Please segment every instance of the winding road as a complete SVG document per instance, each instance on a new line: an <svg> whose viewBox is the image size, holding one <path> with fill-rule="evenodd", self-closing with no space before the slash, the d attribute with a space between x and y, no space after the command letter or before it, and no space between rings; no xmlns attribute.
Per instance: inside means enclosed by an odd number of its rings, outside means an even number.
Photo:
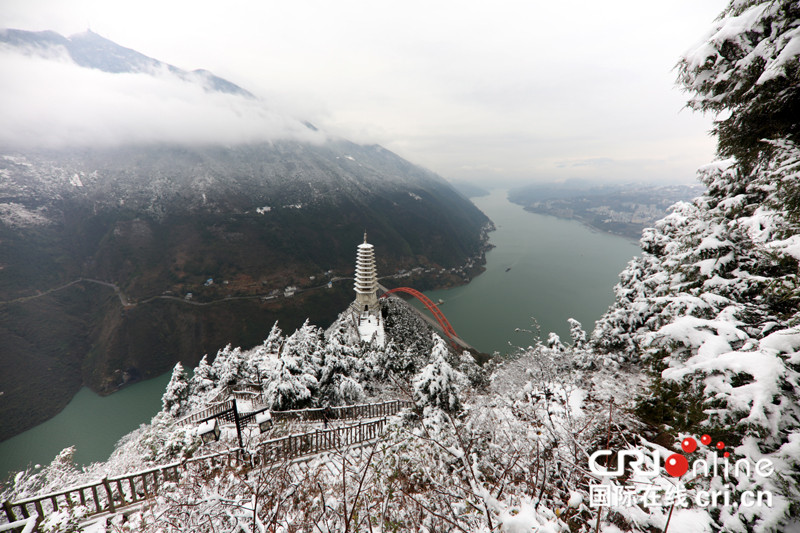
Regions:
<svg viewBox="0 0 800 533"><path fill-rule="evenodd" d="M159 299L171 300L194 306L207 306L230 301L241 300L268 300L280 298L282 296L253 295L247 296L230 296L223 298L206 302L200 302L170 295L158 295L134 302L130 301L117 284L89 278L78 278L78 279L60 286L32 295L5 301L0 301L0 305L6 305L34 300L65 289L79 283L92 283L102 285L113 289L119 298L120 302L123 306L128 308L147 303ZM303 293L308 291L327 287L328 283L324 284L297 290L295 294ZM340 277L334 277L328 281L335 282L346 280L352 280L352 278Z"/></svg>

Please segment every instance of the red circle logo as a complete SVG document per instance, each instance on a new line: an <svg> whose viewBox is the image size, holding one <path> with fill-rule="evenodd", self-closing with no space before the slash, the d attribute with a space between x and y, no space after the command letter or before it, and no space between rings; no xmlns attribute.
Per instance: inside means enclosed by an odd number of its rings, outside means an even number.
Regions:
<svg viewBox="0 0 800 533"><path fill-rule="evenodd" d="M697 448L697 443L695 439L691 437L686 437L681 443L681 447L684 452L689 453L694 452Z"/></svg>
<svg viewBox="0 0 800 533"><path fill-rule="evenodd" d="M688 471L688 460L683 455L675 453L671 455L666 459L665 466L667 473L674 477L680 477Z"/></svg>

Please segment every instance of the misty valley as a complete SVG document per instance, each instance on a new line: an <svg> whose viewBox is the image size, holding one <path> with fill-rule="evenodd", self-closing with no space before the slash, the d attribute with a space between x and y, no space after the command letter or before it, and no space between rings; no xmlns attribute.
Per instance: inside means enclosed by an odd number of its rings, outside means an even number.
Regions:
<svg viewBox="0 0 800 533"><path fill-rule="evenodd" d="M652 43L626 44L624 68L599 52L620 21L611 3L603 36L595 35L600 5L585 3L569 17L591 24L568 37L598 55L580 61L562 81L556 67L575 45L552 34L525 55L556 57L552 66L533 68L502 39L528 19L506 16L499 33L492 11L465 9L422 41L404 27L402 44L385 41L396 23L365 10L370 22L350 36L340 15L327 12L352 52L316 71L300 72L323 49L304 48L330 29L302 14L304 32L298 32L291 5L258 20L266 27L281 21L280 46L228 48L219 72L253 81L295 74L292 96L155 59L88 30L74 35L0 27L0 114L0 531L172 532L413 531L608 533L800 532L800 132L797 120L800 98L800 3L786 0L731 0L701 39L679 57L673 71L691 109L712 115L716 158L698 169L696 185L678 172L695 146L664 125L634 56ZM457 175L479 177L454 183L404 157L427 153ZM641 4L624 21L631 29L666 15ZM616 116L607 87L613 79L632 116ZM376 126L380 111L365 119L357 104L386 105L388 123ZM414 98L414 114L388 113L399 96ZM205 31L206 39L239 41L247 21L234 35ZM314 102L322 85L342 109ZM472 21L467 42L458 36L460 16ZM286 71L275 57L297 59L310 54ZM331 82L342 72L351 77L344 89ZM20 2L8 14L39 11ZM593 124L587 105L607 113Z"/></svg>
<svg viewBox="0 0 800 533"><path fill-rule="evenodd" d="M476 205L500 226L490 234L491 249L486 255L486 270L467 284L448 289L425 291L433 301L443 301L440 305L456 332L477 349L487 354L512 352L535 341L536 332L531 331L534 321L542 331L554 331L565 338L569 337L568 318L575 318L588 326L598 319L613 300L612 288L618 272L638 251L634 245L618 237L600 234L575 222L563 222L547 216L538 221L535 216L509 204L505 191L497 190L487 197L475 199ZM0 471L24 468L30 461L45 462L69 444L76 445L75 461L80 465L106 459L117 440L141 423L147 422L158 410L168 373L155 379L162 384L159 388L146 383L125 388L126 403L139 406L127 409L128 426L97 426L92 417L84 418L86 412L104 412L106 400L83 389L66 410L41 426L53 423L53 432L66 434L63 443L42 440L39 427L0 444ZM417 286L419 276L401 275L396 278L379 271L382 284ZM349 278L336 283L345 292L343 308L352 298L352 282ZM547 237L572 243L571 247L558 249ZM97 431L111 431L109 438L97 439ZM574 264L579 271L564 271L562 264ZM256 346L262 342L261 338L250 343L242 342L242 347ZM310 319L313 324L324 326L328 324L324 319ZM384 255L382 247L377 246L376 256ZM282 316L278 319L281 326L289 321ZM514 265L512 272L506 272L507 265ZM117 402L115 393L107 399ZM427 279L438 280L432 272ZM32 451L41 448L37 455Z"/></svg>

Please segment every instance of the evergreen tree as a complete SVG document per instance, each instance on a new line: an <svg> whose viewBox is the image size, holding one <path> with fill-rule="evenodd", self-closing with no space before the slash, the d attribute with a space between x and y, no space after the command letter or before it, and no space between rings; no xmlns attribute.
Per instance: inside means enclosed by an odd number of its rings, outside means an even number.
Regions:
<svg viewBox="0 0 800 533"><path fill-rule="evenodd" d="M192 388L193 394L198 393L202 394L212 389L218 380L218 378L212 366L208 363L208 359L207 355L204 355L195 369L192 377L190 381Z"/></svg>
<svg viewBox="0 0 800 533"><path fill-rule="evenodd" d="M232 348L230 344L218 352L213 364L214 371L218 378L218 385L222 387L234 388L241 382L248 381L250 376L249 367L248 363L245 359L240 347Z"/></svg>
<svg viewBox="0 0 800 533"><path fill-rule="evenodd" d="M303 408L308 407L311 403L313 393L318 389L318 383L314 377L306 373L299 372L299 367L293 364L295 362L294 358L282 359L282 365L272 380L267 384L265 393L267 404L272 410L283 410Z"/></svg>
<svg viewBox="0 0 800 533"><path fill-rule="evenodd" d="M631 261L615 287L616 303L599 322L592 337L593 344L614 356L648 364L654 376L649 396L640 401L638 412L647 422L690 433L706 431L725 435L725 443L753 461L766 457L777 466L774 477L739 484L738 490L771 490L782 500L771 512L755 517L750 509L733 506L718 517L720 529L734 531L784 531L798 524L800 495L800 421L800 328L800 292L798 288L798 262L800 258L800 150L797 145L800 92L800 2L733 0L705 40L681 60L679 80L692 94L690 108L720 113L715 125L721 159L701 169L699 175L709 192L689 203L676 204L669 215L642 234L642 256Z"/></svg>
<svg viewBox="0 0 800 533"><path fill-rule="evenodd" d="M269 354L278 354L284 341L281 329L278 326L277 320L273 325L267 338L263 344L264 347Z"/></svg>
<svg viewBox="0 0 800 533"><path fill-rule="evenodd" d="M434 334L434 345L431 355L431 363L424 367L420 373L413 380L413 390L415 402L420 408L433 407L449 412L458 412L461 408L461 402L459 395L466 382L465 376L451 367L448 363L449 351L443 339Z"/></svg>
<svg viewBox="0 0 800 533"><path fill-rule="evenodd" d="M180 361L175 366L169 383L162 397L163 410L174 417L179 416L185 408L187 400L189 397L190 390L188 377Z"/></svg>
<svg viewBox="0 0 800 533"><path fill-rule="evenodd" d="M797 27L800 16L800 4L795 0L732 0L705 39L679 61L679 81L688 92L692 93L687 105L692 109L717 113L714 131L718 136L720 156L735 157L743 164L744 174L748 174L759 154L771 151L771 147L760 140L765 139L787 139L796 142L800 140L800 66L800 32Z"/></svg>
<svg viewBox="0 0 800 533"><path fill-rule="evenodd" d="M565 351L566 349L559 336L553 332L549 332L548 338L546 342L546 346L551 349L561 352Z"/></svg>
<svg viewBox="0 0 800 533"><path fill-rule="evenodd" d="M568 322L570 326L570 335L573 341L573 347L580 349L584 347L587 339L586 334L580 322L572 318L568 318Z"/></svg>

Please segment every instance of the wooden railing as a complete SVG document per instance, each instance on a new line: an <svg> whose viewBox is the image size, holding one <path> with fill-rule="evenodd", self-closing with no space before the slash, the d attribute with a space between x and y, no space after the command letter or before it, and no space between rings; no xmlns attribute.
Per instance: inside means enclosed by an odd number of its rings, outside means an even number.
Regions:
<svg viewBox="0 0 800 533"><path fill-rule="evenodd" d="M261 386L254 384L240 386L240 390L235 390L231 391L231 395L234 399L241 400L253 401L259 404L263 405L265 401L264 398L264 393Z"/></svg>
<svg viewBox="0 0 800 533"><path fill-rule="evenodd" d="M212 418L219 417L231 422L233 422L233 419L227 420L229 411L231 413L235 405L235 399L228 399L228 400L214 404L210 406L192 413L178 420L176 423L181 426L187 426L194 425L198 423Z"/></svg>
<svg viewBox="0 0 800 533"><path fill-rule="evenodd" d="M85 507L89 516L106 512L113 512L117 509L145 500L155 493L162 482L179 479L179 472L188 464L200 462L224 462L230 465L237 461L237 452L240 450L236 449L198 457L112 478L106 477L95 483L74 487L14 502L4 502L3 506L9 521L30 517L33 511L42 519L47 514L56 512L64 508L71 508L79 505Z"/></svg>
<svg viewBox="0 0 800 533"><path fill-rule="evenodd" d="M390 416L395 414L404 408L409 408L413 406L413 402L401 400L393 400L377 403L327 408L328 412L327 417L330 420L340 420L383 417ZM324 408L313 408L313 409L278 411L271 411L273 420L280 420L291 419L303 421L320 421L325 419L326 415L326 409Z"/></svg>
<svg viewBox="0 0 800 533"><path fill-rule="evenodd" d="M298 410L270 411L273 420L324 421L327 415L327 420L350 420L364 418L374 418L394 415L402 409L412 407L414 402L400 400L393 400L377 403L335 407L324 408L314 408ZM230 399L197 411L180 419L176 423L182 426L191 426L212 418L218 418L225 421L236 423L236 416L241 424L253 423L255 415L268 410L265 408L250 412L234 413L235 399Z"/></svg>
<svg viewBox="0 0 800 533"><path fill-rule="evenodd" d="M326 429L319 429L315 431L269 440L259 444L251 461L262 461L268 464L289 460L306 455L311 455L348 446L377 438L383 430L387 422L387 418L381 418L373 421Z"/></svg>
<svg viewBox="0 0 800 533"><path fill-rule="evenodd" d="M5 524L0 524L0 532L27 533L32 533L38 524L38 515L35 514L30 517L22 520Z"/></svg>
<svg viewBox="0 0 800 533"><path fill-rule="evenodd" d="M9 522L30 518L36 513L41 521L47 514L54 513L63 508L71 508L79 505L85 507L89 516L106 512L114 512L120 508L140 502L152 496L163 482L178 479L181 471L189 464L203 462L214 464L225 463L229 465L247 463L253 466L262 466L343 447L377 438L385 426L387 418L288 436L263 442L251 453L239 448L199 457L113 478L104 478L98 482L62 490L14 502L4 502L3 507Z"/></svg>

